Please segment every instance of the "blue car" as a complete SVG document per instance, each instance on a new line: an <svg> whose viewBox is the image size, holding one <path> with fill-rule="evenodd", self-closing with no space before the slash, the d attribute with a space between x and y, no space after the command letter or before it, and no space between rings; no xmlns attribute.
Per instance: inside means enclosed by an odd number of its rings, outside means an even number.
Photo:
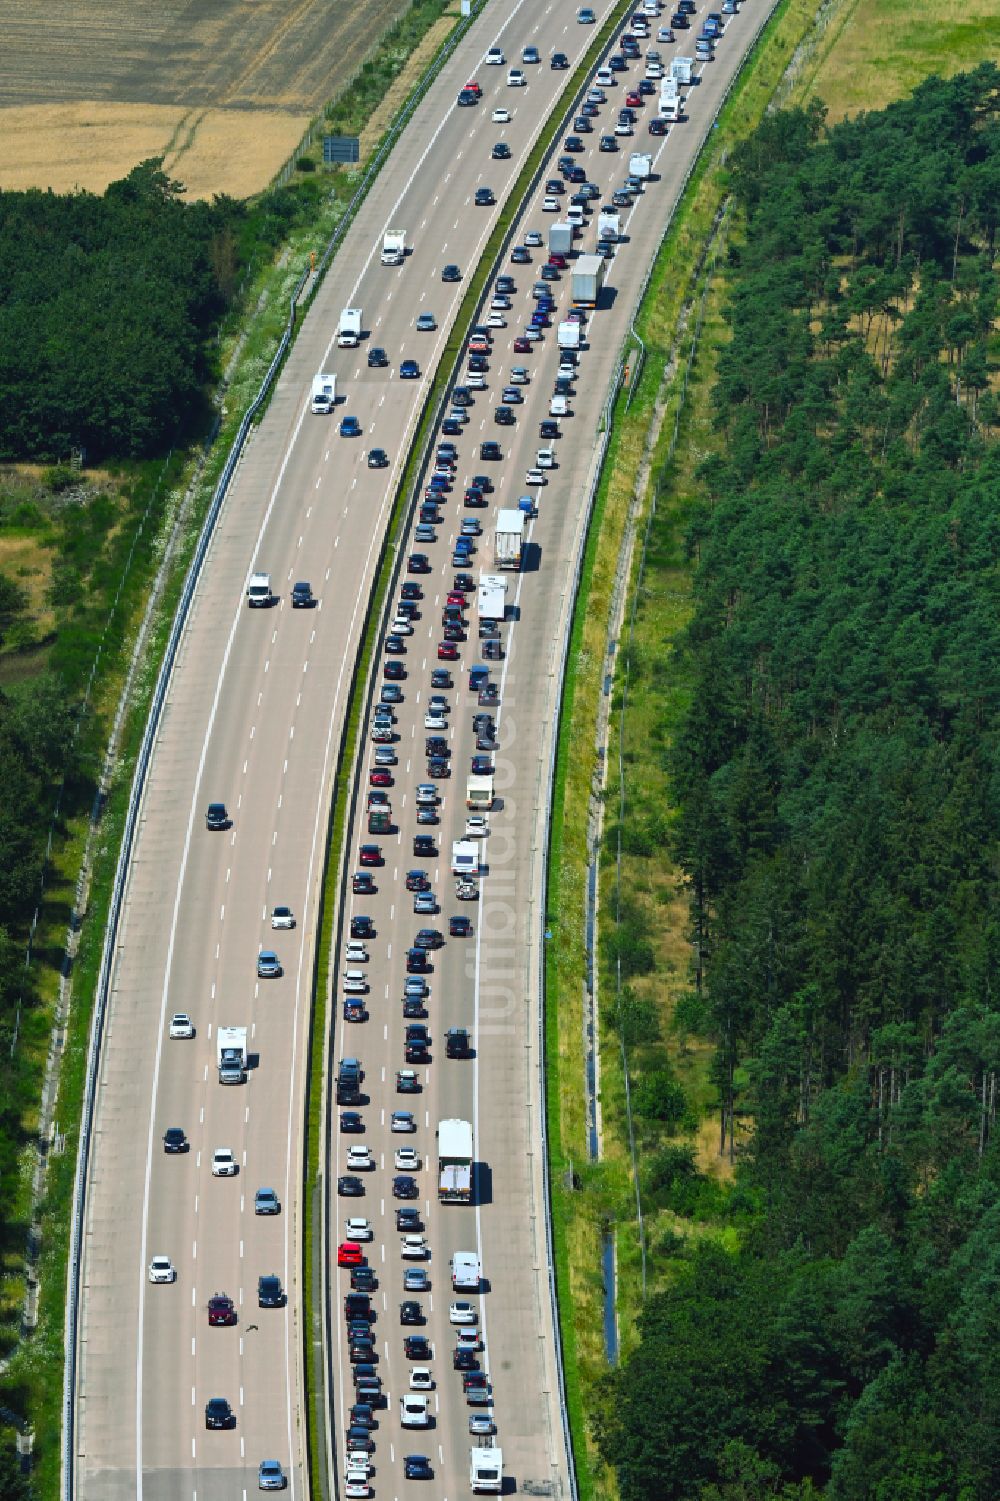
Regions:
<svg viewBox="0 0 1000 1501"><path fill-rule="evenodd" d="M420 372L418 362L411 359L403 361L400 366L399 373L401 379L406 379L419 378Z"/></svg>
<svg viewBox="0 0 1000 1501"><path fill-rule="evenodd" d="M360 423L356 417L352 416L345 416L341 421L339 430L341 436L350 437L360 436L362 432L362 428Z"/></svg>

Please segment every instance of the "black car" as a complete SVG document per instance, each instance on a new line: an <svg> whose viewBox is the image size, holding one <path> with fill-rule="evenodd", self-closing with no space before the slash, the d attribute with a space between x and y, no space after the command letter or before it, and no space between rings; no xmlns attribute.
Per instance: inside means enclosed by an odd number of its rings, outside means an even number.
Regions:
<svg viewBox="0 0 1000 1501"><path fill-rule="evenodd" d="M565 377L561 377L556 379L554 387L554 394L558 396L571 396L573 393L573 384L571 380Z"/></svg>
<svg viewBox="0 0 1000 1501"><path fill-rule="evenodd" d="M168 1128L165 1132L163 1138L164 1151L169 1154L186 1153L189 1149L189 1143L185 1133L182 1128Z"/></svg>
<svg viewBox="0 0 1000 1501"><path fill-rule="evenodd" d="M426 1009L421 998L413 996L407 996L403 998L402 1007L404 1018L422 1017L427 1015Z"/></svg>
<svg viewBox="0 0 1000 1501"><path fill-rule="evenodd" d="M227 1429L235 1426L236 1419L230 1404L226 1398L214 1397L207 1402L205 1412L205 1423L206 1429Z"/></svg>
<svg viewBox="0 0 1000 1501"><path fill-rule="evenodd" d="M355 1402L350 1409L350 1425L358 1425L369 1430L375 1427L374 1409L371 1404L362 1402Z"/></svg>
<svg viewBox="0 0 1000 1501"><path fill-rule="evenodd" d="M491 757L484 755L474 755L471 759L471 771L473 775L492 775L494 770Z"/></svg>
<svg viewBox="0 0 1000 1501"><path fill-rule="evenodd" d="M425 742L425 755L429 757L439 756L443 757L447 757L450 753L448 742L445 738L439 735L427 736Z"/></svg>
<svg viewBox="0 0 1000 1501"><path fill-rule="evenodd" d="M512 407L505 405L498 405L495 409L495 422L499 425L514 425L516 418Z"/></svg>
<svg viewBox="0 0 1000 1501"><path fill-rule="evenodd" d="M396 1228L407 1233L420 1232L422 1225L419 1210L409 1207L404 1207L396 1210Z"/></svg>
<svg viewBox="0 0 1000 1501"><path fill-rule="evenodd" d="M437 852L435 841L433 835L423 834L416 834L413 839L413 856L418 857L435 856Z"/></svg>
<svg viewBox="0 0 1000 1501"><path fill-rule="evenodd" d="M496 278L496 291L501 294L513 294L516 289L514 278L506 274L502 274Z"/></svg>
<svg viewBox="0 0 1000 1501"><path fill-rule="evenodd" d="M462 1371L471 1371L479 1369L479 1363L474 1352L466 1348L459 1346L453 1352L453 1368Z"/></svg>
<svg viewBox="0 0 1000 1501"><path fill-rule="evenodd" d="M383 672L383 676L388 681L396 682L404 680L406 676L406 670L405 665L397 661L388 661L384 663Z"/></svg>
<svg viewBox="0 0 1000 1501"><path fill-rule="evenodd" d="M369 368L380 368L388 366L389 361L385 349L374 345L369 351L367 357L367 363Z"/></svg>
<svg viewBox="0 0 1000 1501"><path fill-rule="evenodd" d="M449 932L451 936L469 936L472 931L472 926L471 922L467 917L460 915L456 915L451 918L449 922Z"/></svg>
<svg viewBox="0 0 1000 1501"><path fill-rule="evenodd" d="M427 775L431 778L435 780L445 779L450 777L450 765L449 761L442 757L431 757L427 763Z"/></svg>
<svg viewBox="0 0 1000 1501"><path fill-rule="evenodd" d="M401 600L413 602L420 600L423 596L423 592L420 583L413 581L405 581L401 587Z"/></svg>
<svg viewBox="0 0 1000 1501"><path fill-rule="evenodd" d="M444 942L442 934L438 930L430 928L424 928L419 930L414 940L414 946L423 949L434 949L440 947Z"/></svg>
<svg viewBox="0 0 1000 1501"><path fill-rule="evenodd" d="M351 917L350 928L350 938L369 939L375 937L375 929L371 917L364 915L356 915Z"/></svg>
<svg viewBox="0 0 1000 1501"><path fill-rule="evenodd" d="M364 1196L365 1191L364 1182L356 1175L343 1175L338 1178L337 1191L339 1196L350 1197Z"/></svg>
<svg viewBox="0 0 1000 1501"><path fill-rule="evenodd" d="M363 1132L364 1128L363 1118L359 1112L350 1110L341 1111L340 1120L340 1128L342 1132L352 1134Z"/></svg>
<svg viewBox="0 0 1000 1501"><path fill-rule="evenodd" d="M430 1040L428 1032L427 1026L422 1024L414 1024L406 1027L405 1032L405 1037L407 1042L419 1041L428 1044Z"/></svg>
<svg viewBox="0 0 1000 1501"><path fill-rule="evenodd" d="M345 1295L344 1304L345 1315L348 1319L363 1318L374 1319L370 1296L362 1293L350 1292Z"/></svg>
<svg viewBox="0 0 1000 1501"><path fill-rule="evenodd" d="M450 688L454 685L450 672L446 669L433 669L431 676L431 686L434 688Z"/></svg>
<svg viewBox="0 0 1000 1501"><path fill-rule="evenodd" d="M258 1277L258 1306L264 1308L282 1307L284 1303L284 1295L281 1280L277 1275L265 1274Z"/></svg>
<svg viewBox="0 0 1000 1501"><path fill-rule="evenodd" d="M531 264L531 257L527 248L523 246L515 246L511 253L511 261L515 264Z"/></svg>
<svg viewBox="0 0 1000 1501"><path fill-rule="evenodd" d="M421 553L413 553L409 555L407 563L407 570L411 573L428 573L432 570L426 554Z"/></svg>
<svg viewBox="0 0 1000 1501"><path fill-rule="evenodd" d="M460 408L465 408L473 405L473 398L470 388L463 386L457 386L453 389L452 396L452 404Z"/></svg>
<svg viewBox="0 0 1000 1501"><path fill-rule="evenodd" d="M457 99L457 103L459 107L466 107L475 106L478 100L478 95L470 90L464 89L459 92Z"/></svg>
<svg viewBox="0 0 1000 1501"><path fill-rule="evenodd" d="M406 1300L400 1304L400 1324L405 1325L422 1325L424 1321L421 1304L416 1300Z"/></svg>
<svg viewBox="0 0 1000 1501"><path fill-rule="evenodd" d="M553 53L550 65L551 70L566 70L569 66L569 61L567 57L563 52L558 51Z"/></svg>
<svg viewBox="0 0 1000 1501"><path fill-rule="evenodd" d="M469 1034L465 1028L451 1028L446 1031L446 1056L450 1058L463 1058L469 1056Z"/></svg>
<svg viewBox="0 0 1000 1501"><path fill-rule="evenodd" d="M387 636L385 643L385 650L387 654L405 654L406 650L406 645L404 639L395 633L392 633Z"/></svg>
<svg viewBox="0 0 1000 1501"><path fill-rule="evenodd" d="M495 196L490 188L484 186L476 190L474 201L475 206L492 206L495 202Z"/></svg>
<svg viewBox="0 0 1000 1501"><path fill-rule="evenodd" d="M411 974L427 973L430 967L424 949L412 947L406 950L406 973Z"/></svg>
<svg viewBox="0 0 1000 1501"><path fill-rule="evenodd" d="M477 373L484 374L488 372L489 366L487 358L481 355L472 355L468 360L468 368L471 373Z"/></svg>
<svg viewBox="0 0 1000 1501"><path fill-rule="evenodd" d="M377 1280L374 1269L369 1266L365 1265L351 1268L350 1275L350 1284L353 1291L373 1292L377 1286Z"/></svg>
<svg viewBox="0 0 1000 1501"><path fill-rule="evenodd" d="M409 1175L398 1175L393 1178L392 1193L395 1198L406 1200L417 1198L419 1194L419 1189L416 1179Z"/></svg>
<svg viewBox="0 0 1000 1501"><path fill-rule="evenodd" d="M509 145L505 142L500 141L494 144L491 154L491 158L495 160L508 160L512 157Z"/></svg>
<svg viewBox="0 0 1000 1501"><path fill-rule="evenodd" d="M370 449L367 460L367 464L369 468L380 468L387 467L389 462L388 456L385 450L379 447Z"/></svg>
<svg viewBox="0 0 1000 1501"><path fill-rule="evenodd" d="M560 436L560 429L557 421L549 419L541 420L540 427L540 438L544 440L558 439Z"/></svg>
<svg viewBox="0 0 1000 1501"><path fill-rule="evenodd" d="M457 436L461 435L462 429L462 424L458 419L449 417L442 422L441 429L442 433L452 436Z"/></svg>
<svg viewBox="0 0 1000 1501"><path fill-rule="evenodd" d="M291 594L291 602L292 608L310 608L316 603L312 592L310 583L306 581L298 581L293 586Z"/></svg>
<svg viewBox="0 0 1000 1501"><path fill-rule="evenodd" d="M433 1479L433 1471L429 1461L424 1455L405 1455L404 1460L404 1476L408 1479Z"/></svg>
<svg viewBox="0 0 1000 1501"><path fill-rule="evenodd" d="M573 135L567 137L564 143L564 147L567 152L576 153L580 153L584 151L584 144L578 136Z"/></svg>
<svg viewBox="0 0 1000 1501"><path fill-rule="evenodd" d="M627 70L627 63L625 58L620 54L614 54L609 59L608 65L612 71L619 72Z"/></svg>
<svg viewBox="0 0 1000 1501"><path fill-rule="evenodd" d="M431 1346L426 1336L420 1335L410 1335L405 1337L403 1343L405 1356L409 1359L421 1361L426 1361L432 1358Z"/></svg>
<svg viewBox="0 0 1000 1501"><path fill-rule="evenodd" d="M442 282L454 283L461 280L461 270L456 264L450 263L444 266L442 270Z"/></svg>
<svg viewBox="0 0 1000 1501"><path fill-rule="evenodd" d="M206 829L210 831L223 831L229 828L230 822L225 803L210 803L206 812Z"/></svg>
<svg viewBox="0 0 1000 1501"><path fill-rule="evenodd" d="M463 501L463 505L467 508L483 508L489 504L482 491L477 486L470 486L466 489Z"/></svg>
<svg viewBox="0 0 1000 1501"><path fill-rule="evenodd" d="M491 440L481 442L479 453L480 459L484 461L496 461L502 459L502 453L499 443Z"/></svg>

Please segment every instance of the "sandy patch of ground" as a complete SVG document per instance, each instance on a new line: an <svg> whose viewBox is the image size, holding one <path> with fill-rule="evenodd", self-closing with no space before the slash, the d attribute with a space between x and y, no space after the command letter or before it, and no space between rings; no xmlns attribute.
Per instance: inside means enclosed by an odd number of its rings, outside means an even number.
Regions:
<svg viewBox="0 0 1000 1501"><path fill-rule="evenodd" d="M360 153L362 162L366 161L419 78L450 33L458 20L458 12L450 11L438 19L429 30L385 95L380 105L369 118L360 136Z"/></svg>

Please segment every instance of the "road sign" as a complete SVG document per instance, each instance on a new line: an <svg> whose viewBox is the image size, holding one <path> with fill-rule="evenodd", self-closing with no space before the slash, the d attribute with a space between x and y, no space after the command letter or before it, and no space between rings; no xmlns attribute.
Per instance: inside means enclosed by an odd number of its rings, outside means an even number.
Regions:
<svg viewBox="0 0 1000 1501"><path fill-rule="evenodd" d="M348 163L356 163L360 160L359 138L355 136L323 136L323 156L324 164Z"/></svg>

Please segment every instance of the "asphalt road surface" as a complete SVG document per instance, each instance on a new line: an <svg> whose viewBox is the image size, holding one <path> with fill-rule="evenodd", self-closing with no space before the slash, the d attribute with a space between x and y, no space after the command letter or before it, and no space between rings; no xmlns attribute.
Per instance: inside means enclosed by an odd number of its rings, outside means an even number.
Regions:
<svg viewBox="0 0 1000 1501"><path fill-rule="evenodd" d="M304 1491L299 1268L302 1091L315 911L334 758L371 577L397 476L417 416L421 381L398 380L399 361L417 358L427 379L462 291L439 280L446 261L471 271L494 217L470 200L487 183L501 201L566 74L546 66L554 47L577 59L593 34L565 7L530 10L522 0L480 18L422 106L359 214L314 305L227 502L178 661L148 784L117 959L89 1190L81 1330L77 1444L80 1496L223 1497L256 1488L259 1459L280 1459L293 1494ZM488 540L495 504L516 504L555 373L554 331L521 362L532 372L515 428L496 429L492 416L516 323L496 331L488 376L459 444L459 475L493 469L491 508L462 513L459 482L435 543L424 546L433 566L407 656L393 812L401 835L384 838L369 976L371 1018L335 1040L366 1063L366 1140L378 1153L365 1196L334 1207L372 1219L371 1263L380 1271L378 1345L388 1401L377 1435L374 1494L403 1493L402 1454L427 1453L442 1496L468 1487L468 1416L451 1360L447 1263L452 1250L482 1248L484 1353L508 1478L557 1495L567 1484L552 1347L538 1144L537 955L545 774L556 709L557 671L597 416L640 280L704 127L761 14L750 0L689 97L689 121L654 143L657 177L634 207L602 307L591 320L556 469L540 493L524 573L512 577L498 682L497 807L484 845L489 867L470 940L449 940L435 957L429 1017L434 1057L414 1106L394 1096L394 1071L402 1062L402 954L418 926L442 926L440 918L415 918L402 885L415 825L413 785L427 779L420 736L451 556L447 543L462 514L478 516ZM476 1207L437 1206L431 1166L419 1171L432 1278L425 1331L434 1343L434 1430L404 1439L396 1411L404 1370L398 1310L403 1271L391 1215L392 1142L382 1112L414 1108L418 1149L432 1157L436 1121L457 1114L475 1122L479 1193ZM436 830L445 859L426 863L446 917L456 910L446 866L451 837L462 829L472 701L458 672L449 719L453 767ZM215 1029L247 1026L253 1065L245 1087L222 1088L215 1076ZM332 418L308 414L309 380L316 369L335 369L345 398ZM521 89L479 59L498 40L515 67L527 42L543 54ZM331 349L341 306L362 306L368 335L358 352ZM624 177L622 155L597 153L597 127L580 159L601 187ZM253 568L270 571L277 602L271 610L247 610L243 590ZM404 227L413 251L398 271L377 264L383 232ZM445 1061L439 1037L448 1024L474 1029L475 1058ZM204 1404L219 1395L231 1402L236 1422L228 1432L205 1432ZM257 1308L257 1277L275 1272L289 1295L283 1309ZM221 1290L235 1301L236 1327L208 1327L207 1300ZM178 1275L173 1285L150 1285L145 1267L154 1254L170 1255ZM205 831L205 805L225 799L234 822L224 833ZM256 952L274 947L285 970L279 979L256 979ZM456 91L474 73L485 93L475 110L454 109ZM500 464L473 463L473 443L496 435L506 456ZM288 590L297 578L312 581L316 608L291 611ZM348 1390L344 1345L335 1359L338 1439ZM166 1024L175 1010L191 1014L196 1037L170 1041ZM277 1190L282 1214L256 1216L253 1196L262 1185ZM165 1155L160 1136L171 1125L187 1131L189 1153ZM239 1174L213 1177L210 1158L218 1147L232 1148ZM294 908L296 929L272 932L268 915L278 902ZM527 310L532 268L517 267L516 317ZM386 348L391 368L368 370L370 346ZM358 416L362 437L338 436L342 415ZM367 468L371 446L388 450L388 469ZM420 309L436 314L436 331L415 331ZM479 659L474 629L456 667ZM490 159L495 139L510 143L511 161ZM526 222L544 231L547 219L533 205ZM490 563L485 539L469 571ZM499 105L512 111L509 124L489 119Z"/></svg>

